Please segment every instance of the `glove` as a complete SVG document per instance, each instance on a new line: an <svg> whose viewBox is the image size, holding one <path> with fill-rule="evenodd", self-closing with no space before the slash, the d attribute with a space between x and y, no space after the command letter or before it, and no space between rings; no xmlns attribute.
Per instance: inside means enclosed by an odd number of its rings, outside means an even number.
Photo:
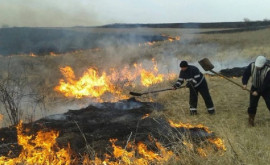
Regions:
<svg viewBox="0 0 270 165"><path fill-rule="evenodd" d="M193 83L189 82L187 82L186 87L190 88L194 87Z"/></svg>

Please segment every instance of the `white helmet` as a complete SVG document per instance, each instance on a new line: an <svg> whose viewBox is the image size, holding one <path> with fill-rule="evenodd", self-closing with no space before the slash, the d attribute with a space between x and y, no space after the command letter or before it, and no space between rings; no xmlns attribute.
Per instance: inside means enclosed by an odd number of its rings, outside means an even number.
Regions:
<svg viewBox="0 0 270 165"><path fill-rule="evenodd" d="M263 67L265 64L267 60L266 59L264 56L261 55L257 57L255 62L255 66L258 67Z"/></svg>

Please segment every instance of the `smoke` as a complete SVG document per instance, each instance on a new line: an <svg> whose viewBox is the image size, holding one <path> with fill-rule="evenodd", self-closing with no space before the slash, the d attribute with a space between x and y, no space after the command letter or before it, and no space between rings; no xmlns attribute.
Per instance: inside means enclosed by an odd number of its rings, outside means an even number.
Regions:
<svg viewBox="0 0 270 165"><path fill-rule="evenodd" d="M192 65L196 65L204 74L204 71L197 62L205 57L209 58L215 67L214 70L218 71L222 69L245 66L249 63L254 60L254 56L245 56L246 52L235 46L227 47L217 42L205 42L199 39L199 35L189 32L185 33L180 30L173 31L175 35L179 35L182 40L173 42L165 41L158 30L154 29L139 28L135 29L106 29L100 28L94 29L74 28L69 28L68 31L62 31L58 29L62 36L65 36L57 41L53 40L49 43L62 49L68 48L75 45L75 51L79 46L84 46L94 40L101 50L96 51L92 50L85 50L78 53L67 52L58 56L50 56L48 53L44 56L31 57L27 55L23 56L0 57L0 80L4 79L11 73L15 76L26 75L27 81L29 82L28 86L32 87L36 93L41 94L47 107L35 112L35 119L41 118L50 114L54 114L63 113L70 109L80 109L86 107L95 101L88 99L83 99L79 100L70 98L66 98L61 94L54 91L54 87L58 85L59 81L63 76L59 70L59 67L69 66L72 67L77 78L81 77L83 72L92 67L97 68L100 75L103 71L109 74L110 68L115 68L119 73L124 66L128 66L132 69L134 63L141 63L145 69L153 70L153 64L152 59L154 58L160 73L166 74L171 73L179 74L180 69L178 64L183 60L187 61ZM126 104L119 103L112 105L116 109L129 109L132 107L139 107L139 104L133 102ZM31 115L33 109L30 105L24 104L24 108L29 110L24 112ZM142 44L149 41L157 41L152 46ZM59 33L53 33L55 37ZM94 34L91 39L90 34ZM25 40L29 39L27 35ZM44 42L39 44L44 45ZM56 118L62 116L55 116Z"/></svg>
<svg viewBox="0 0 270 165"><path fill-rule="evenodd" d="M96 14L96 8L90 5L86 5L85 2L78 1L74 0L68 0L64 1L60 0L48 0L44 1L38 0L29 0L25 1L19 0L3 0L1 2L0 9L1 13L0 18L0 25L18 26L19 27L23 26L32 27L56 27L79 26L90 26L104 24L101 20Z"/></svg>
<svg viewBox="0 0 270 165"><path fill-rule="evenodd" d="M102 103L93 103L92 105L98 108L103 109L108 109L113 111L114 110L128 110L135 109L139 108L143 106L143 103L139 102L134 99L131 99L127 100L122 100L118 102L112 103L108 102Z"/></svg>

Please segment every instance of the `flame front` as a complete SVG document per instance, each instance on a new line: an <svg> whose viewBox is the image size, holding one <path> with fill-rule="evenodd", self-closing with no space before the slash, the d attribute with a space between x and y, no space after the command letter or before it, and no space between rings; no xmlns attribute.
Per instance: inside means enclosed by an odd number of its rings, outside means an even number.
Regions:
<svg viewBox="0 0 270 165"><path fill-rule="evenodd" d="M14 158L0 157L0 164L8 164L6 165L13 164L42 164L47 165L54 164L56 165L71 164L70 150L68 149L60 149L56 144L56 139L59 135L57 131L51 131L47 132L39 131L35 137L32 135L25 135L22 133L26 130L23 130L22 122L20 122L17 127L17 132L18 144L22 146L22 150L20 154L17 158Z"/></svg>
<svg viewBox="0 0 270 165"><path fill-rule="evenodd" d="M226 148L224 144L222 139L220 138L212 138L208 139L209 142L213 144L218 148L216 149L220 149L226 151Z"/></svg>
<svg viewBox="0 0 270 165"><path fill-rule="evenodd" d="M169 122L172 127L179 128L181 127L190 129L195 128L203 129L204 130L209 133L213 132L209 130L209 128L201 124L195 126L190 124L186 124L179 122L181 123L175 123L170 120L169 121ZM216 148L221 150L226 151L226 148L222 139L220 138L208 138L210 139L206 139L212 144L215 145ZM205 151L201 148L198 148L197 150L201 155L205 155Z"/></svg>
<svg viewBox="0 0 270 165"><path fill-rule="evenodd" d="M180 123L182 122L176 123L172 122L174 121L169 120L170 125L173 127L178 128L183 127L189 129L193 128L197 128L205 130L205 131L209 133L213 132L209 130L209 128L201 124L199 124L195 126L188 123L184 124L186 123Z"/></svg>
<svg viewBox="0 0 270 165"><path fill-rule="evenodd" d="M22 146L21 154L17 158L0 157L0 164L41 164L48 165L52 164L61 165L66 164L66 165L78 163L79 159L75 159L71 157L71 151L69 145L67 149L62 148L62 149L57 146L56 139L59 134L57 131L50 131L46 132L42 131L37 132L37 136L29 135L25 135L25 133L30 131L24 129L21 121L17 127L18 144ZM136 143L132 142L128 142L125 147L123 147L116 145L117 139L110 139L112 146L113 151L110 155L108 154L104 154L104 160L96 156L92 159L90 159L90 155L85 155L83 160L80 160L84 165L93 164L116 165L119 164L129 165L142 164L146 165L151 164L162 164L167 163L170 159L179 160L179 156L177 156L171 151L166 148L160 143L155 139L153 140L150 135L148 139L152 142L151 148L155 147L154 151L148 148L148 147L145 143L141 142ZM202 148L201 146L197 146L197 148L194 148L196 146L187 141L183 141L183 144L191 151L195 149L201 157L206 157L208 152L208 148ZM211 138L207 140L213 144L220 144L216 145L217 149L226 150L225 146L220 138ZM186 125L181 124L182 127Z"/></svg>
<svg viewBox="0 0 270 165"><path fill-rule="evenodd" d="M145 165L152 164L163 164L167 162L169 160L174 157L176 157L174 153L173 152L168 150L164 147L158 142L155 142L158 152L154 152L154 151L148 149L148 148L144 143L140 142L136 145L129 142L125 148L115 145L115 142L117 142L117 139L111 139L110 142L112 143L113 151L112 156L108 155L105 155L105 159L103 160L102 160L96 156L94 160L91 160L86 156L83 162L83 164L87 165L88 164L97 164L116 165L120 164L129 165L134 165L141 164Z"/></svg>
<svg viewBox="0 0 270 165"><path fill-rule="evenodd" d="M37 57L34 53L30 53L29 56L33 57Z"/></svg>
<svg viewBox="0 0 270 165"><path fill-rule="evenodd" d="M180 40L180 36L176 36L174 37L169 35L163 34L160 35L165 38L163 41L164 42L169 41L170 42L179 41ZM162 42L160 41L150 41L143 43L139 43L139 47L144 46L152 46L156 44L157 43Z"/></svg>
<svg viewBox="0 0 270 165"><path fill-rule="evenodd" d="M97 71L95 69L91 68L90 68L85 72L81 78L76 81L76 78L73 71L71 67L63 67L65 68L60 68L61 73L63 74L67 82L63 79L62 78L59 82L59 86L55 87L55 90L65 94L66 97L70 97L81 98L85 96L93 97L94 98L98 98L104 94L105 92L109 92L116 95L121 96L119 97L123 99L126 97L123 95L121 95L121 90L119 90L111 83L109 79L104 72L99 76Z"/></svg>
<svg viewBox="0 0 270 165"><path fill-rule="evenodd" d="M144 117L143 115L141 119L144 119L150 116L150 114L145 114Z"/></svg>
<svg viewBox="0 0 270 165"><path fill-rule="evenodd" d="M73 97L78 98L87 97L96 98L99 102L103 101L102 97L106 94L112 94L114 98L108 101L117 101L121 99L126 99L129 97L123 93L123 88L129 86L134 87L137 85L142 85L148 87L155 84L163 82L165 79L170 80L176 77L176 74L171 73L169 74L161 74L158 69L156 60L152 59L152 67L149 69L145 69L142 64L134 64L133 67L125 66L121 69L111 68L109 74L104 72L100 75L97 69L91 68L87 69L81 77L77 79L72 68L68 66L59 69L64 77L64 79L59 79L59 85L54 88L55 91L62 93L67 97ZM140 84L137 83L140 82Z"/></svg>
<svg viewBox="0 0 270 165"><path fill-rule="evenodd" d="M49 55L52 56L58 56L56 53L52 52L50 52Z"/></svg>
<svg viewBox="0 0 270 165"><path fill-rule="evenodd" d="M152 58L153 68L151 70L147 70L143 68L141 64L140 65L134 64L135 68L137 69L140 74L141 82L141 84L147 87L149 87L151 85L159 83L163 81L164 79L164 74L158 74L158 69L156 61L153 59Z"/></svg>
<svg viewBox="0 0 270 165"><path fill-rule="evenodd" d="M175 37L164 34L160 34L162 35L160 36L167 37L167 39L169 42L178 41L180 40L180 36L175 36Z"/></svg>
<svg viewBox="0 0 270 165"><path fill-rule="evenodd" d="M4 117L1 113L0 115L0 129L2 126L2 122Z"/></svg>

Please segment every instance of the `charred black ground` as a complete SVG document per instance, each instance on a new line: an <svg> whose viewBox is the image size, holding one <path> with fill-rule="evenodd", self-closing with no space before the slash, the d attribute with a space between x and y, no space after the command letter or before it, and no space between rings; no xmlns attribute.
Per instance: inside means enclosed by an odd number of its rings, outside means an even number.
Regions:
<svg viewBox="0 0 270 165"><path fill-rule="evenodd" d="M223 75L229 77L240 77L242 76L244 72L246 67L235 67L233 68L227 69L223 69L219 72Z"/></svg>
<svg viewBox="0 0 270 165"><path fill-rule="evenodd" d="M212 133L209 133L202 128L194 128L190 129L184 128L177 128L171 127L167 120L164 118L143 117L146 115L156 110L162 110L162 106L158 103L144 102L139 102L133 98L128 100L123 100L116 103L103 103L96 106L91 105L85 108L78 110L70 110L66 113L49 116L34 122L22 125L24 128L28 128L31 130L26 134L35 134L40 130L55 130L59 131L58 144L63 147L69 144L74 152L82 154L86 152L86 145L90 145L95 152L101 155L112 150L110 139L118 139L116 145L125 146L128 140L135 143L141 141L149 146L154 146L154 142L149 139L149 136L165 145L163 146L170 147L175 142L181 144L181 137L188 135L194 143L204 141L208 138L216 136ZM0 139L5 139L0 142L0 156L7 156L9 151L12 151L8 156L17 157L21 149L17 142L17 136L15 127L13 127L0 129Z"/></svg>
<svg viewBox="0 0 270 165"><path fill-rule="evenodd" d="M0 55L26 54L33 53L37 55L46 55L51 52L56 53L64 53L72 51L106 47L107 45L116 46L127 44L134 44L148 42L158 41L162 41L168 39L165 37L160 35L150 34L141 34L141 35L133 33L101 33L91 32L91 28L89 28L89 31L78 31L73 28L29 28L24 27L20 28L0 28Z"/></svg>

